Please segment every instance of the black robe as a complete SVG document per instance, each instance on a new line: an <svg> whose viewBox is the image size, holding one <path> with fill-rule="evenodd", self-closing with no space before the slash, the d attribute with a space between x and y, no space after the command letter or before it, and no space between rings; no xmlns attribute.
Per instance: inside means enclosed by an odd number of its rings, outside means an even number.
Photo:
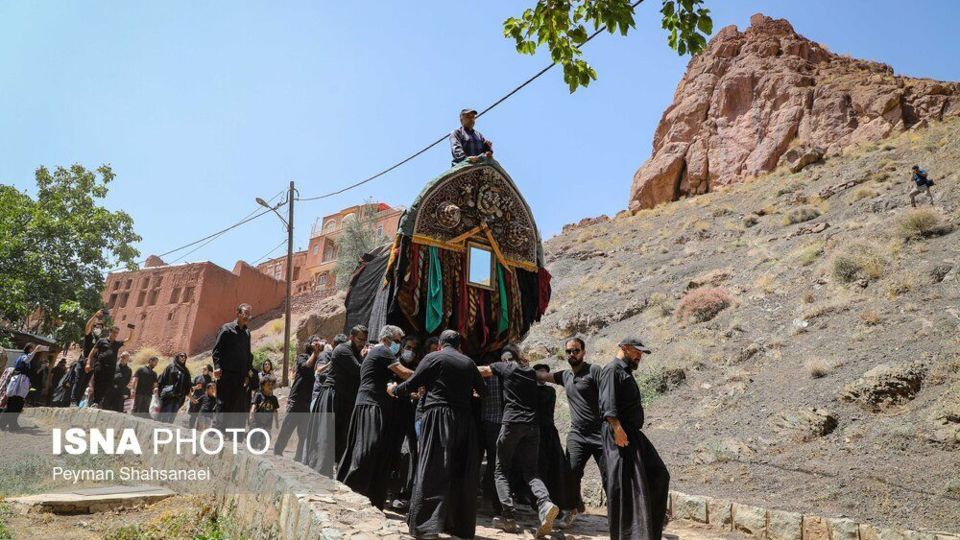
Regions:
<svg viewBox="0 0 960 540"><path fill-rule="evenodd" d="M462 538L474 538L476 526L476 497L479 481L479 436L471 405L473 390L482 397L486 392L486 387L474 362L451 347L425 356L411 378L396 388L396 395L401 399L408 399L411 393L422 386L427 388L421 425L418 462L408 517L410 534L417 537L425 535L445 533Z"/></svg>
<svg viewBox="0 0 960 540"><path fill-rule="evenodd" d="M565 511L577 509L578 499L570 465L564 450L555 424L554 415L556 403L556 391L552 386L543 385L538 388L538 421L540 428L540 437L538 467L539 476L546 486L552 502Z"/></svg>
<svg viewBox="0 0 960 540"><path fill-rule="evenodd" d="M349 341L337 346L330 357L331 366L326 373L326 377L318 395L311 405L311 415L307 436L308 444L304 453L304 463L332 479L335 467L345 450L348 438L348 431L359 385L360 362L359 353Z"/></svg>

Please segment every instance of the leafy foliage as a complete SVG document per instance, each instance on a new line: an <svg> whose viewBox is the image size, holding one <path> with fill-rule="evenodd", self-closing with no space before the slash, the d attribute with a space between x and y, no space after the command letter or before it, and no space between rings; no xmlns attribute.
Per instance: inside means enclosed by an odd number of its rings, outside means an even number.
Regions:
<svg viewBox="0 0 960 540"><path fill-rule="evenodd" d="M378 210L376 205L372 203L365 203L353 218L344 219L341 233L336 240L339 247L339 252L334 271L336 278L336 285L339 290L346 290L353 273L359 265L360 259L363 255L391 240L387 238L377 239L376 230Z"/></svg>
<svg viewBox="0 0 960 540"><path fill-rule="evenodd" d="M59 167L52 172L41 166L35 173L37 191L35 199L11 186L0 186L0 320L27 330L51 334L62 343L77 341L82 337L84 323L91 313L102 307L101 293L104 285L103 269L121 265L134 268L134 258L140 254L132 245L142 239L133 231L133 219L123 211L111 212L100 204L108 192L108 185L116 176L108 165L104 165L92 172L78 164L67 168Z"/></svg>
<svg viewBox="0 0 960 540"><path fill-rule="evenodd" d="M524 11L521 16L508 18L503 24L504 36L515 41L517 51L523 54L533 55L539 46L546 45L553 62L563 67L563 75L571 93L581 86L588 86L590 82L597 79L597 73L582 57L581 47L589 38L591 31L606 31L612 34L619 32L624 37L635 27L634 11L641 0L633 3L629 0L538 0L535 6ZM699 53L706 45L706 36L712 33L712 21L707 8L702 7L704 0L662 0L661 12L661 25L668 33L668 45L681 55Z"/></svg>

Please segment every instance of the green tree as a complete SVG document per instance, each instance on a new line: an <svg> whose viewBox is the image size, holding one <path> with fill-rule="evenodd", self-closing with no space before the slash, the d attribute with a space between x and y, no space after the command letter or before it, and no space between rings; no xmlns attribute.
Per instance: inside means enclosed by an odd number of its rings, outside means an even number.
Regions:
<svg viewBox="0 0 960 540"><path fill-rule="evenodd" d="M352 218L343 219L342 230L337 239L339 251L334 270L337 288L342 290L346 289L353 273L359 265L360 258L365 254L382 245L388 243L393 239L382 237L378 239L376 231L378 211L376 204L367 201Z"/></svg>
<svg viewBox="0 0 960 540"><path fill-rule="evenodd" d="M554 63L562 66L564 79L572 94L579 86L588 86L592 80L597 80L596 71L583 59L580 46L584 44L592 32L605 28L611 34L618 32L624 36L635 27L634 11L642 0L538 0L535 6L526 10L519 18L513 17L507 19L503 25L505 37L515 39L517 52L533 55L539 46L546 45ZM681 55L698 53L706 46L706 37L712 33L712 20L707 9L703 7L704 0L661 0L661 25L668 33L668 45Z"/></svg>
<svg viewBox="0 0 960 540"><path fill-rule="evenodd" d="M111 211L101 206L115 175L109 166L104 165L92 172L77 164L69 168L59 167L52 172L43 166L36 170L35 177L37 190L35 198L10 186L0 186L0 319L18 328L52 335L61 343L78 341L83 336L83 325L92 313L102 307L103 269L122 265L134 270L134 260L140 253L131 245L142 239L133 231L133 219L124 211Z"/></svg>

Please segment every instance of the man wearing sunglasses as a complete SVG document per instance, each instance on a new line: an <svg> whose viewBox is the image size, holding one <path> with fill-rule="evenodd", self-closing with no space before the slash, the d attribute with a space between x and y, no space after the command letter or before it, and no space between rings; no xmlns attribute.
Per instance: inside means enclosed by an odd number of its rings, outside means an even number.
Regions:
<svg viewBox="0 0 960 540"><path fill-rule="evenodd" d="M570 368L552 373L538 372L538 379L542 382L564 386L570 409L571 426L566 443L566 452L573 474L573 484L578 500L577 512L565 512L562 518L561 527L569 527L574 521L578 512L583 512L585 508L581 495L581 483L585 467L591 457L595 460L602 478L606 478L606 464L601 435L603 421L599 404L599 386L601 366L585 362L585 342L577 336L566 341L564 348L565 356Z"/></svg>

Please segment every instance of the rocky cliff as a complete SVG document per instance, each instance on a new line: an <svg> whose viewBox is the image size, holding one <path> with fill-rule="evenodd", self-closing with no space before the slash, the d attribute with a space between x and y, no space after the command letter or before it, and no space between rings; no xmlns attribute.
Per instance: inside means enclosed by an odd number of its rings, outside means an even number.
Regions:
<svg viewBox="0 0 960 540"><path fill-rule="evenodd" d="M845 146L862 141L875 141L929 120L960 116L960 84L896 76L889 65L838 55L796 33L789 22L757 14L751 17L751 26L741 33L734 25L720 30L703 53L693 58L654 134L652 157L634 174L629 207L633 210L708 192L719 186L737 183L749 177L775 169L789 149L801 149L790 158L801 160L839 154Z"/></svg>

